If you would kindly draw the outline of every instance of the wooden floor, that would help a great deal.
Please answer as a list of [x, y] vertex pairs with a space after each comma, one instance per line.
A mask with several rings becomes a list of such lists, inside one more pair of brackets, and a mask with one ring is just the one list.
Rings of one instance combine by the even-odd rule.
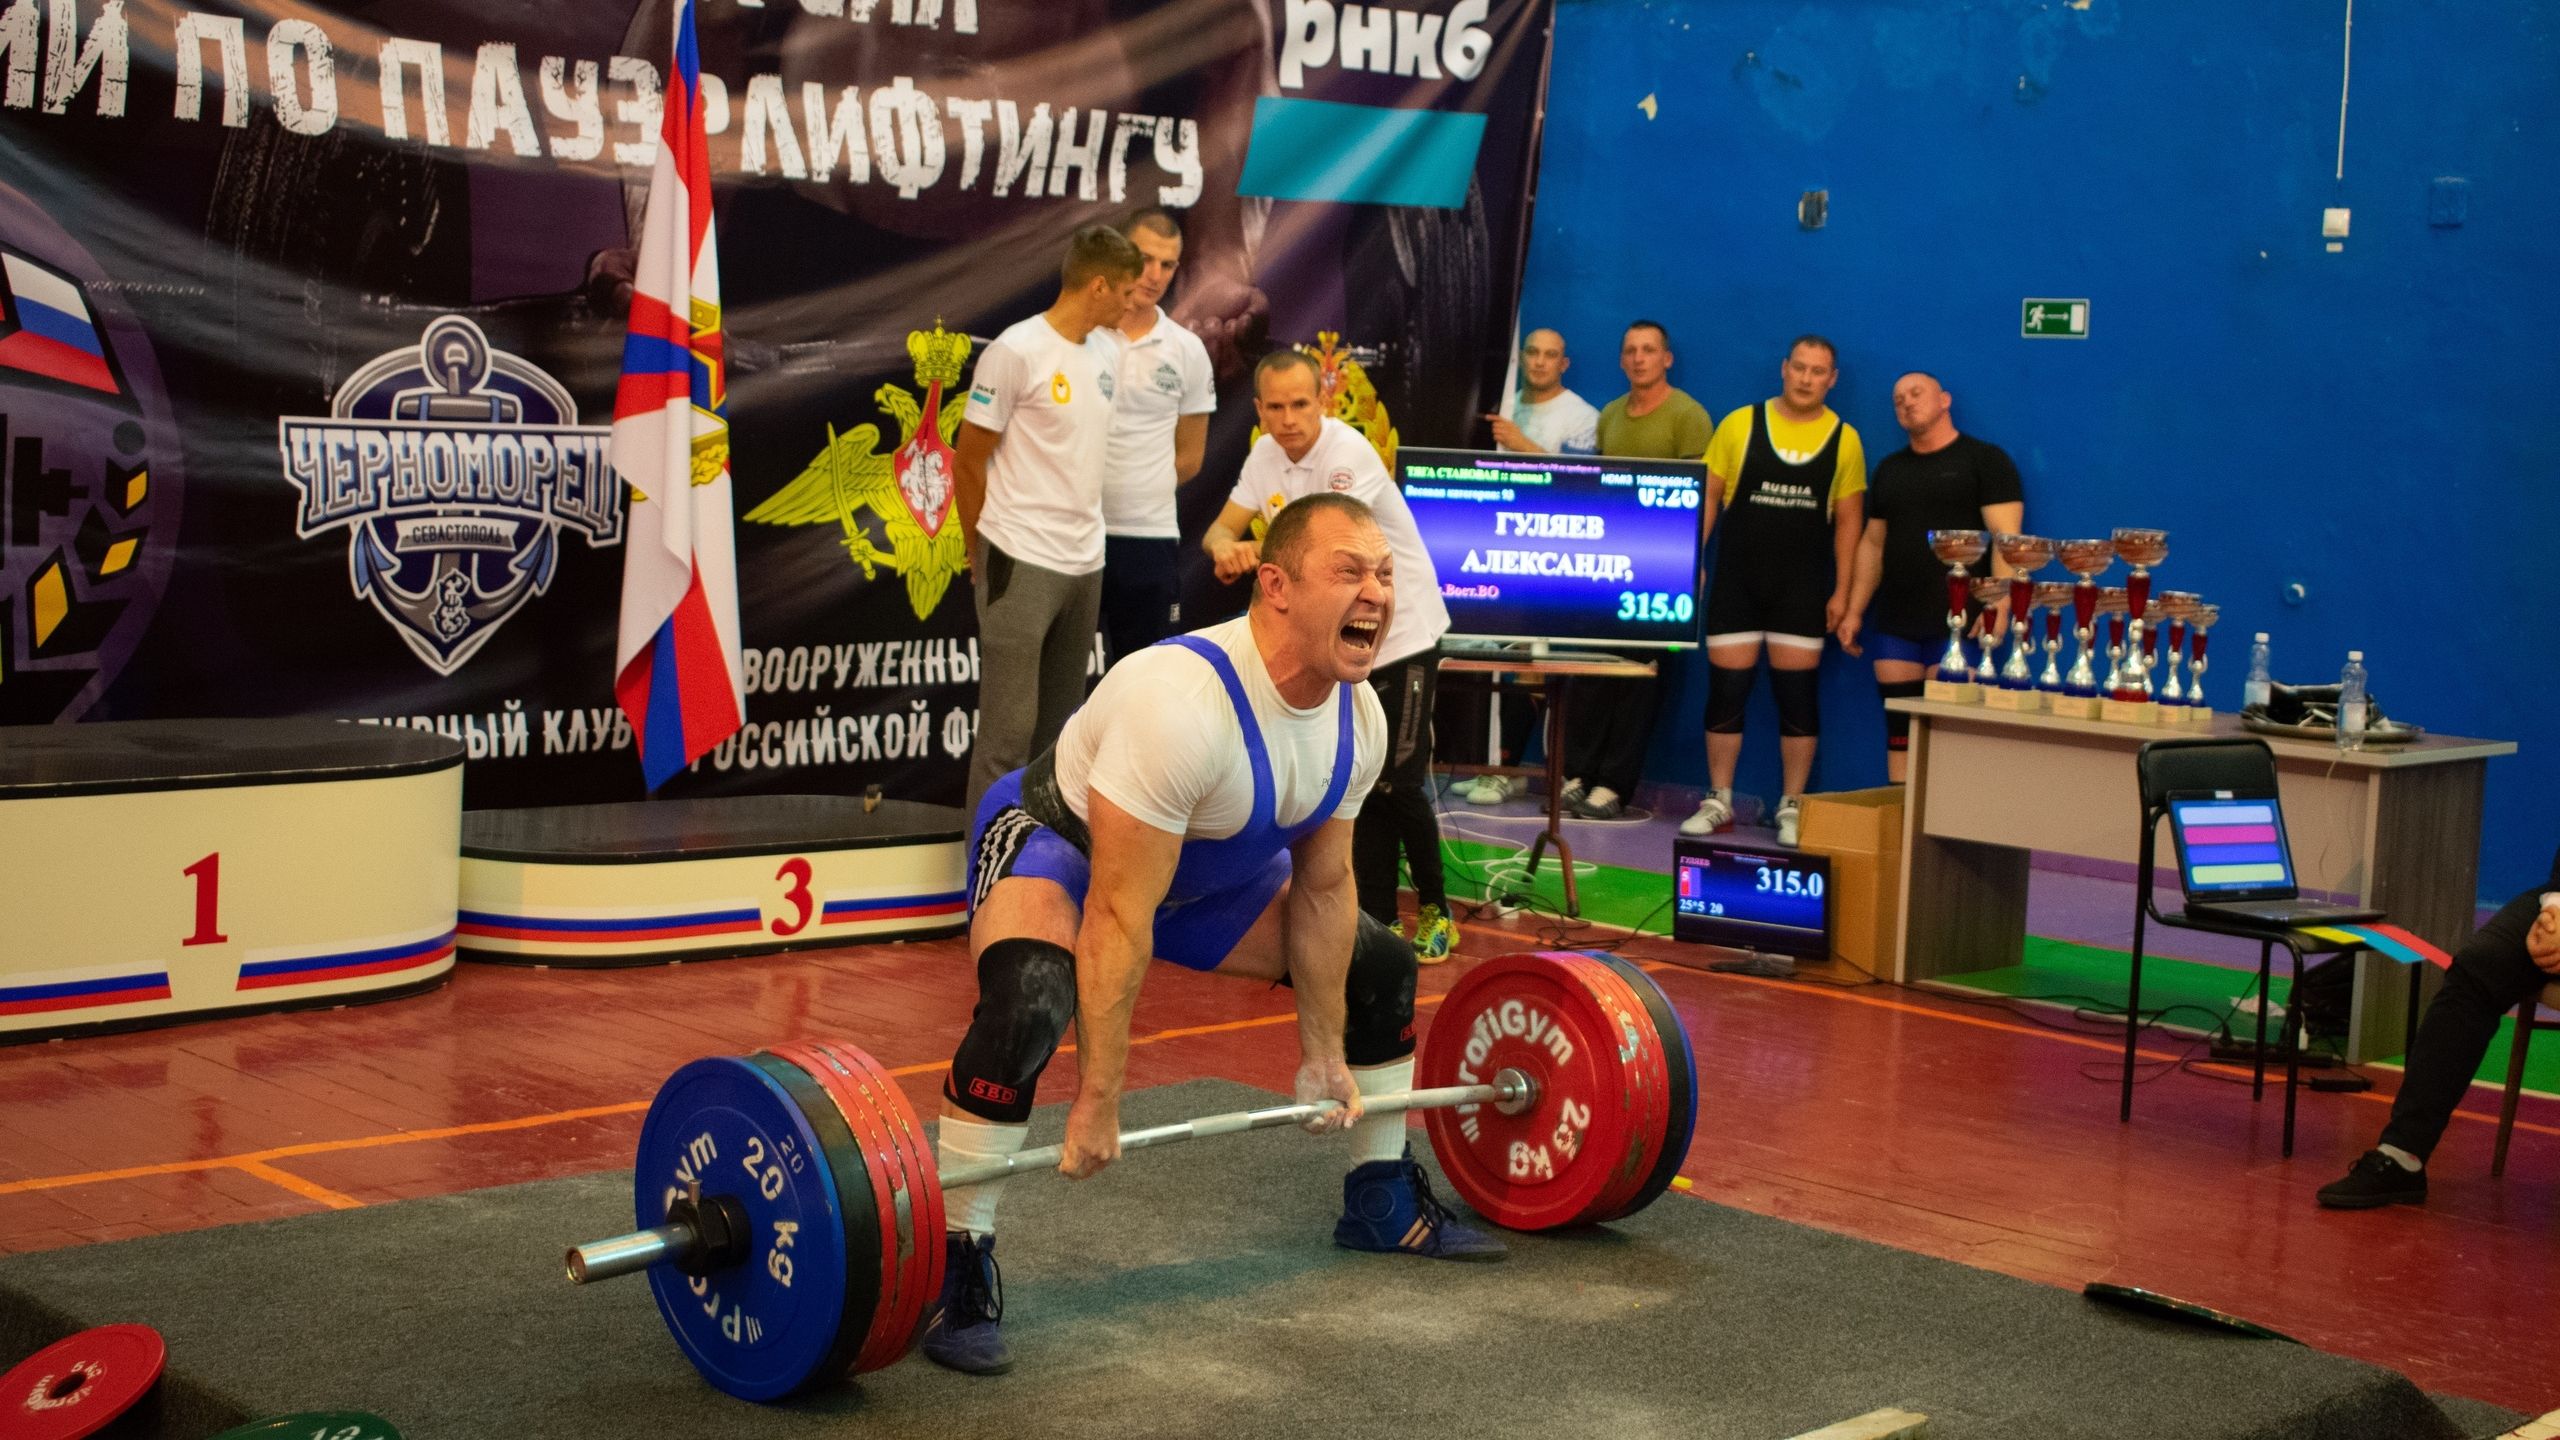
[[[2311, 1195], [2373, 1141], [2386, 1109], [2379, 1097], [2304, 1094], [2298, 1157], [2279, 1159], [2280, 1097], [2252, 1106], [2245, 1086], [2174, 1072], [2141, 1086], [2133, 1125], [2117, 1124], [2110, 1041], [1915, 992], [1724, 977], [1659, 963], [1651, 966], [1690, 1026], [1701, 1072], [1703, 1115], [1685, 1173], [1703, 1198], [2060, 1286], [2101, 1279], [2149, 1287], [2247, 1315], [2320, 1346], [2402, 1369], [2424, 1386], [2539, 1413], [2560, 1404], [2560, 1112], [2530, 1100], [2506, 1180], [2488, 1180], [2489, 1094], [2479, 1091], [2435, 1158], [2433, 1203], [2423, 1211], [2321, 1213]], [[930, 1104], [972, 1001], [972, 979], [957, 941], [612, 973], [465, 966], [443, 991], [387, 1004], [0, 1049], [0, 1250], [34, 1250], [624, 1167], [646, 1103], [663, 1075], [687, 1059], [807, 1035], [849, 1038], [898, 1071], [920, 1104]], [[1138, 1008], [1133, 1087], [1211, 1075], [1285, 1089], [1296, 1051], [1287, 993], [1158, 966]], [[1489, 925], [1470, 928], [1460, 962], [1424, 972], [1425, 1010], [1467, 961], [1535, 944]], [[1041, 1098], [1066, 1099], [1073, 1064], [1057, 1065]], [[1634, 941], [1626, 953], [1657, 963], [1669, 942]]]

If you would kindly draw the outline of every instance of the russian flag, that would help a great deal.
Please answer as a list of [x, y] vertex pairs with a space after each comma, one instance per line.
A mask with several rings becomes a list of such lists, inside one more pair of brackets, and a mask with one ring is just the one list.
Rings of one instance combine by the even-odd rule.
[[6, 310], [15, 330], [0, 337], [0, 365], [108, 394], [122, 393], [107, 360], [104, 343], [77, 283], [19, 255], [0, 253], [0, 279], [5, 279]]
[[644, 218], [611, 445], [612, 464], [631, 492], [616, 662], [616, 696], [637, 734], [646, 783], [652, 792], [742, 726], [744, 715], [743, 667], [735, 572], [719, 285], [693, 0], [677, 0], [674, 50], [661, 136]]

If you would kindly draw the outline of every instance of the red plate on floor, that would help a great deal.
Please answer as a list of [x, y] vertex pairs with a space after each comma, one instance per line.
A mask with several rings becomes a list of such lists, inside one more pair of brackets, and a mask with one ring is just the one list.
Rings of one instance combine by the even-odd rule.
[[903, 1338], [888, 1359], [900, 1358], [919, 1341], [929, 1309], [940, 1294], [943, 1277], [946, 1213], [933, 1144], [900, 1085], [876, 1059], [847, 1042], [823, 1042], [820, 1047], [870, 1076], [875, 1111], [906, 1158], [913, 1242], [910, 1267], [915, 1283], [899, 1320]]
[[1668, 1080], [1662, 1044], [1639, 998], [1623, 978], [1592, 957], [1578, 954], [1556, 956], [1570, 961], [1613, 1020], [1620, 1039], [1620, 1059], [1629, 1082], [1629, 1146], [1613, 1168], [1611, 1183], [1586, 1219], [1594, 1222], [1621, 1213], [1649, 1174], [1666, 1138], [1668, 1123]]
[[1605, 1003], [1578, 963], [1526, 952], [1483, 962], [1460, 979], [1441, 1004], [1418, 1056], [1417, 1084], [1424, 1088], [1490, 1083], [1503, 1068], [1519, 1069], [1537, 1083], [1537, 1101], [1515, 1116], [1486, 1104], [1429, 1110], [1425, 1118], [1436, 1156], [1457, 1192], [1480, 1214], [1508, 1228], [1535, 1231], [1586, 1223], [1606, 1213], [1610, 1197], [1627, 1189], [1630, 1155], [1645, 1148], [1636, 1132], [1644, 1078], [1617, 1011]]
[[10, 1440], [77, 1440], [95, 1434], [140, 1403], [160, 1379], [166, 1360], [166, 1345], [157, 1331], [141, 1324], [117, 1324], [84, 1331], [42, 1349], [0, 1377], [0, 1435]]
[[882, 1281], [879, 1302], [864, 1324], [865, 1335], [847, 1373], [863, 1373], [889, 1362], [881, 1357], [893, 1342], [891, 1337], [912, 1279], [901, 1248], [900, 1192], [909, 1185], [902, 1173], [904, 1160], [895, 1148], [863, 1088], [864, 1079], [819, 1043], [773, 1045], [768, 1052], [809, 1072], [831, 1096], [862, 1154], [877, 1211]]

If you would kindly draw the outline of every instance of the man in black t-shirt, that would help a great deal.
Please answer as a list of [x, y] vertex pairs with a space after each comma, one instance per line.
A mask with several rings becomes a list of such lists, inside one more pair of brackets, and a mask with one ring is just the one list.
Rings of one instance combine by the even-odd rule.
[[[1914, 371], [1899, 378], [1892, 393], [1897, 419], [1909, 436], [1909, 444], [1877, 464], [1870, 479], [1866, 521], [1856, 557], [1848, 605], [1834, 633], [1849, 654], [1872, 653], [1878, 690], [1886, 700], [1922, 695], [1928, 670], [1945, 645], [1946, 570], [1931, 551], [1927, 537], [1932, 529], [1981, 529], [1994, 533], [2020, 533], [2024, 521], [2020, 476], [2008, 455], [1996, 445], [1958, 433], [1951, 419], [1952, 397], [1932, 374]], [[1888, 776], [1896, 784], [1905, 779], [1908, 716], [1887, 711]], [[1977, 573], [2008, 573], [1995, 554], [1975, 564]], [[1986, 629], [2006, 619], [1996, 611], [1983, 617]]]

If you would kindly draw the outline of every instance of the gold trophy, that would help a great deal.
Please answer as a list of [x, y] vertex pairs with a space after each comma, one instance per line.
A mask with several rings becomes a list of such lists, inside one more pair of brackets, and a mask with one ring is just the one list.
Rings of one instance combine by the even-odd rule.
[[1954, 703], [1979, 704], [1983, 695], [1971, 672], [1963, 650], [1962, 639], [1972, 579], [1969, 568], [1989, 550], [1989, 536], [1980, 530], [1933, 530], [1928, 533], [1929, 546], [1938, 559], [1949, 566], [1947, 577], [1949, 645], [1923, 692], [1926, 699]]
[[2063, 567], [2075, 577], [2071, 597], [2078, 652], [2060, 690], [2053, 695], [2049, 707], [2052, 713], [2086, 719], [2098, 718], [2102, 699], [2101, 680], [2096, 670], [2098, 605], [2101, 593], [2095, 578], [2112, 567], [2115, 559], [2114, 545], [2110, 539], [2079, 539], [2062, 541], [2058, 554]]
[[[2052, 540], [2030, 535], [2004, 534], [1995, 537], [1996, 552], [2012, 572], [2007, 580], [2011, 644], [2008, 659], [1996, 674], [1997, 688], [1986, 690], [1983, 702], [1988, 706], [2016, 711], [2041, 711], [2045, 708], [2046, 694], [2035, 687], [2032, 663], [2032, 610], [2036, 588], [2032, 575], [2052, 561], [2057, 547]], [[1991, 637], [1985, 636], [1986, 658]]]
[[2152, 576], [2149, 568], [2166, 559], [2168, 535], [2163, 529], [2117, 528], [2111, 538], [2116, 554], [2130, 566], [2127, 582], [2127, 634], [2123, 667], [2109, 693], [2109, 702], [2102, 710], [2102, 718], [2138, 723], [2154, 723], [2150, 656], [2157, 642], [2148, 632], [2151, 625]]

